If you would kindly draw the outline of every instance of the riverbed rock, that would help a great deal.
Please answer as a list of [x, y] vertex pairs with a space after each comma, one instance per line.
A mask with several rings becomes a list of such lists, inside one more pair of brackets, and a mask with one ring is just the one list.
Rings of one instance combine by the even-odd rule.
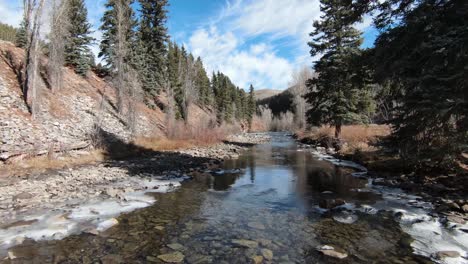
[[324, 209], [332, 209], [334, 208], [345, 204], [345, 201], [342, 199], [321, 199], [319, 203], [319, 207], [323, 208]]
[[13, 252], [12, 251], [8, 251], [8, 257], [11, 261], [12, 260], [17, 258]]
[[273, 252], [271, 250], [267, 249], [262, 249], [261, 252], [263, 257], [267, 260], [272, 260], [273, 258]]
[[14, 197], [15, 200], [24, 200], [33, 198], [33, 195], [31, 193], [25, 192], [23, 192], [19, 194]]
[[436, 257], [441, 260], [447, 258], [457, 258], [461, 256], [459, 252], [455, 251], [440, 251], [436, 253]]
[[262, 224], [257, 222], [250, 222], [246, 225], [248, 225], [248, 227], [255, 229], [264, 230], [265, 228], [266, 227]]
[[263, 257], [261, 256], [257, 256], [259, 255], [252, 257], [252, 263], [255, 264], [261, 264], [263, 261]]
[[318, 251], [327, 256], [339, 259], [343, 259], [348, 257], [348, 254], [344, 252], [337, 251], [333, 246], [325, 245], [324, 245], [317, 248]]
[[173, 244], [169, 244], [166, 246], [173, 250], [180, 251], [184, 249], [184, 246], [178, 243], [171, 243]]
[[230, 242], [234, 245], [240, 247], [253, 248], [257, 248], [258, 246], [258, 242], [250, 240], [240, 239], [234, 239]]
[[447, 220], [454, 223], [461, 224], [462, 224], [462, 225], [466, 223], [466, 221], [461, 217], [454, 215], [449, 215], [448, 217], [447, 215]]
[[468, 213], [468, 204], [466, 204], [462, 206], [462, 210], [463, 212]]
[[179, 263], [183, 261], [185, 257], [181, 252], [176, 251], [176, 252], [169, 253], [167, 254], [163, 254], [158, 256], [159, 259], [166, 263]]

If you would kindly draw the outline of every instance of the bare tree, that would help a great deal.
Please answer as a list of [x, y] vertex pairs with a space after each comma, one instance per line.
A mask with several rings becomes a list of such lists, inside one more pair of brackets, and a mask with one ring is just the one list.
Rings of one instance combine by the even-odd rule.
[[198, 73], [198, 70], [196, 66], [196, 62], [194, 58], [193, 58], [191, 54], [188, 58], [184, 84], [183, 86], [184, 96], [184, 112], [185, 120], [188, 121], [189, 115], [189, 111], [190, 105], [194, 103], [198, 98], [198, 90], [196, 86], [195, 79]]
[[[25, 74], [26, 78], [23, 87], [23, 93], [30, 110], [33, 119], [36, 117], [38, 109], [38, 89], [39, 85], [38, 78], [38, 67], [40, 56], [39, 46], [40, 22], [45, 0], [24, 0], [26, 30], [28, 37], [28, 43], [26, 47], [26, 61], [25, 68], [26, 66]], [[33, 13], [35, 18], [32, 20]]]
[[302, 129], [306, 127], [306, 113], [309, 107], [309, 106], [304, 97], [307, 91], [306, 81], [313, 78], [314, 74], [311, 68], [307, 67], [304, 67], [299, 70], [293, 73], [291, 85], [292, 86], [291, 91], [293, 95], [294, 114], [294, 122], [298, 129]]
[[141, 87], [137, 72], [128, 60], [131, 49], [127, 34], [131, 26], [127, 17], [126, 10], [127, 7], [125, 1], [120, 0], [115, 2], [116, 20], [115, 54], [114, 55], [115, 70], [114, 75], [114, 85], [117, 91], [117, 105], [120, 114], [126, 116], [127, 125], [131, 131], [133, 136], [135, 136], [137, 128], [137, 112], [136, 103], [139, 99]]
[[51, 88], [53, 92], [60, 90], [62, 86], [63, 80], [63, 74], [62, 67], [65, 62], [65, 41], [69, 33], [68, 28], [70, 24], [69, 19], [67, 15], [68, 6], [68, 0], [53, 0], [52, 4], [51, 27], [49, 52], [48, 73], [49, 75]]
[[271, 128], [273, 118], [273, 114], [271, 109], [267, 106], [263, 106], [263, 105], [259, 107], [259, 114], [260, 112], [259, 118], [261, 122], [266, 130], [270, 130]]

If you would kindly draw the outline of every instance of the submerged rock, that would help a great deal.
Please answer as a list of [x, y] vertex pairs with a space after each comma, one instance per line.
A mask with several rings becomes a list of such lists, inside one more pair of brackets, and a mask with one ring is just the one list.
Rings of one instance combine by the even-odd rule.
[[335, 249], [334, 247], [326, 245], [324, 245], [317, 248], [318, 251], [327, 256], [340, 259], [343, 259], [348, 257], [348, 254], [344, 252], [340, 252], [336, 250]]
[[183, 261], [185, 257], [181, 252], [176, 251], [176, 252], [169, 253], [167, 254], [159, 255], [158, 258], [163, 261], [167, 263], [179, 263]]
[[246, 225], [248, 225], [248, 227], [255, 229], [264, 230], [265, 228], [266, 227], [262, 224], [257, 222], [250, 222]]
[[358, 220], [358, 216], [354, 214], [346, 212], [342, 212], [333, 216], [333, 219], [336, 221], [341, 223], [350, 224], [354, 223]]
[[180, 244], [176, 243], [172, 243], [174, 244], [168, 244], [167, 247], [169, 247], [169, 248], [177, 251], [178, 250], [183, 250], [184, 248], [184, 246]]
[[233, 239], [231, 242], [233, 245], [243, 247], [250, 248], [254, 248], [258, 247], [258, 242], [250, 240], [240, 239]]
[[259, 264], [263, 262], [263, 257], [261, 256], [255, 256], [251, 258], [253, 259], [252, 260], [254, 264]]
[[262, 249], [261, 252], [263, 257], [267, 260], [272, 260], [273, 258], [273, 252], [271, 250], [267, 249]]
[[321, 199], [319, 203], [319, 207], [325, 209], [332, 209], [334, 208], [345, 204], [345, 201], [342, 199]]

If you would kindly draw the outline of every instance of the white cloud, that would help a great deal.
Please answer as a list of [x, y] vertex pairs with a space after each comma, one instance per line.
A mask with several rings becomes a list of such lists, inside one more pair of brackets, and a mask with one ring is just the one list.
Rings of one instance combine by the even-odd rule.
[[8, 24], [17, 27], [19, 26], [22, 19], [23, 12], [22, 9], [22, 5], [19, 3], [22, 1], [1, 0], [0, 1], [0, 22]]
[[208, 29], [200, 29], [195, 32], [189, 40], [189, 48], [195, 56], [202, 57], [208, 72], [217, 71], [221, 71], [230, 77], [233, 82], [241, 87], [246, 88], [252, 83], [256, 88], [285, 88], [292, 73], [293, 65], [285, 59], [277, 56], [271, 47], [265, 43], [258, 43], [245, 48], [242, 42], [230, 31], [223, 33], [219, 33], [218, 29], [212, 26]]
[[[193, 33], [189, 40], [189, 49], [197, 56], [201, 56], [208, 70], [219, 70], [225, 73], [237, 84], [245, 88], [251, 83], [257, 88], [266, 88], [287, 89], [293, 69], [312, 64], [312, 60], [308, 54], [309, 49], [307, 45], [308, 35], [313, 29], [312, 22], [320, 17], [320, 4], [318, 0], [291, 0], [287, 1], [269, 0], [234, 0], [226, 2], [226, 6], [212, 22], [211, 26], [207, 26], [199, 29]], [[292, 57], [286, 58], [278, 55], [278, 48], [287, 49]], [[255, 37], [256, 44], [251, 41]]]
[[319, 1], [303, 0], [291, 0], [287, 1], [269, 0], [259, 0], [246, 3], [244, 7], [233, 10], [231, 15], [238, 17], [233, 20], [232, 26], [240, 28], [250, 35], [255, 35], [269, 33], [275, 37], [292, 36], [297, 36], [303, 34], [305, 29], [312, 29], [312, 25], [313, 21], [319, 18], [320, 12], [320, 6]]

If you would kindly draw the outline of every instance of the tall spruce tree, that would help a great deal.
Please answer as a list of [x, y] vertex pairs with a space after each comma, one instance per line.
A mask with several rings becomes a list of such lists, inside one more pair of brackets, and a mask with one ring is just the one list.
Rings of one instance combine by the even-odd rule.
[[[100, 51], [98, 57], [103, 59], [106, 63], [106, 67], [111, 70], [115, 70], [114, 60], [115, 56], [115, 51], [117, 39], [117, 18], [119, 10], [116, 9], [119, 7], [124, 7], [120, 11], [126, 24], [124, 33], [123, 34], [125, 38], [125, 42], [129, 44], [129, 48], [132, 50], [137, 47], [136, 32], [137, 22], [134, 11], [132, 7], [134, 0], [107, 0], [107, 3], [105, 4], [106, 10], [101, 20], [102, 24], [99, 29], [103, 32], [102, 40], [100, 44]], [[133, 55], [134, 52], [128, 51], [125, 60], [129, 62], [136, 59]]]
[[168, 0], [139, 0], [140, 6], [140, 14], [139, 37], [142, 47], [141, 51], [144, 55], [144, 62], [139, 70], [142, 81], [143, 88], [145, 92], [145, 98], [147, 103], [152, 105], [155, 97], [163, 86], [164, 74], [166, 65], [167, 43], [169, 39], [166, 25]]
[[256, 104], [255, 100], [254, 89], [253, 85], [250, 85], [249, 89], [248, 102], [247, 115], [249, 126], [250, 127], [252, 123], [252, 121], [256, 111]]
[[467, 1], [444, 0], [440, 1], [392, 0], [384, 3], [380, 6], [381, 12], [375, 22], [383, 32], [377, 39], [375, 49], [375, 58], [376, 78], [379, 83], [389, 86], [391, 91], [386, 101], [395, 101], [395, 118], [391, 120], [394, 130], [394, 141], [399, 148], [400, 154], [407, 158], [431, 158], [433, 162], [437, 160], [449, 161], [464, 151], [468, 151], [468, 88], [467, 75], [468, 55], [468, 5]]
[[309, 43], [311, 56], [323, 54], [321, 58], [315, 65], [315, 71], [319, 76], [307, 82], [308, 92], [305, 97], [311, 107], [307, 113], [308, 121], [314, 125], [328, 124], [335, 126], [335, 137], [340, 137], [342, 125], [352, 122], [361, 122], [367, 120], [366, 109], [362, 109], [363, 95], [370, 95], [361, 91], [366, 86], [355, 79], [357, 75], [352, 67], [353, 58], [361, 54], [360, 46], [362, 42], [361, 33], [353, 27], [353, 24], [361, 20], [361, 7], [350, 0], [321, 0], [321, 10], [323, 14], [320, 21], [314, 21], [314, 30], [310, 35], [313, 39]]
[[15, 41], [15, 45], [20, 48], [26, 48], [28, 44], [28, 38], [27, 27], [25, 19], [23, 19], [18, 30], [17, 31]]
[[68, 15], [70, 23], [69, 30], [69, 36], [66, 40], [65, 49], [66, 59], [65, 57], [66, 64], [75, 68], [75, 72], [83, 76], [85, 76], [91, 66], [90, 54], [92, 54], [89, 46], [94, 39], [91, 36], [91, 25], [87, 19], [87, 10], [84, 4], [84, 0], [69, 0]]

